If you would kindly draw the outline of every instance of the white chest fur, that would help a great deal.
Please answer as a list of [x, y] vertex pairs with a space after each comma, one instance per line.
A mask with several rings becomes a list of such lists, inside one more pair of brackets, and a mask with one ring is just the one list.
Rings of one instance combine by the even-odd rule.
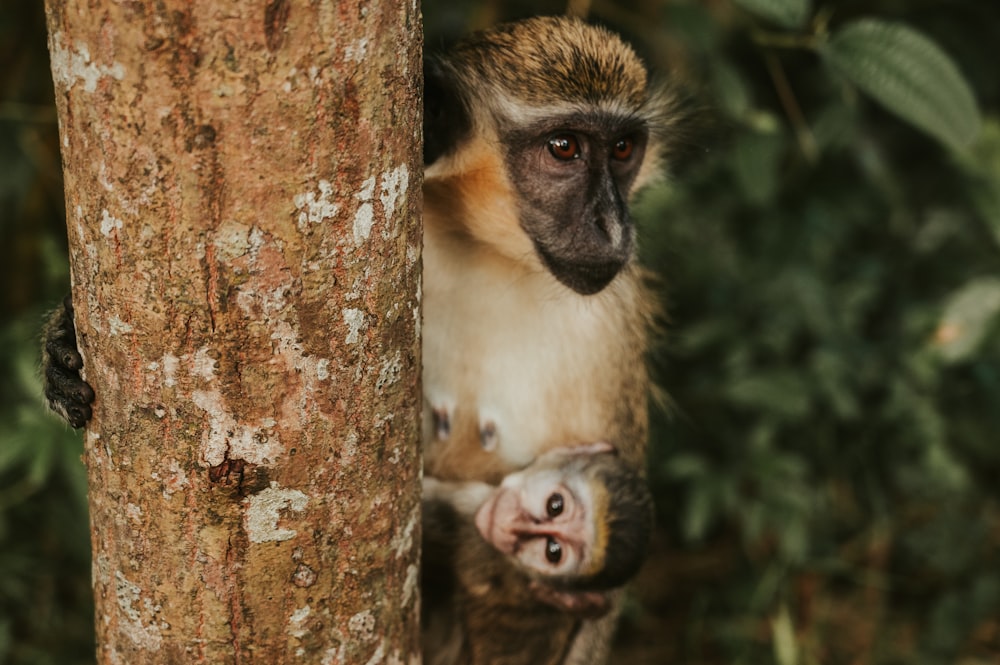
[[597, 296], [579, 296], [556, 282], [546, 271], [511, 270], [510, 262], [496, 257], [477, 255], [475, 251], [451, 252], [447, 243], [429, 233], [425, 238], [425, 268], [423, 290], [424, 449], [432, 454], [434, 446], [454, 445], [449, 439], [451, 432], [479, 430], [480, 444], [508, 468], [522, 468], [547, 448], [606, 440], [611, 414], [608, 395], [615, 390], [605, 382], [622, 373], [620, 364], [641, 362], [641, 350], [628, 348], [630, 317], [621, 315], [620, 293], [629, 289], [610, 287]]

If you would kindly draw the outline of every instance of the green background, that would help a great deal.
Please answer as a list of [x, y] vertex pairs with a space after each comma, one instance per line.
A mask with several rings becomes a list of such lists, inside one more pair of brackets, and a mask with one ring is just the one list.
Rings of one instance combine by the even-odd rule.
[[[622, 32], [662, 78], [672, 81], [686, 100], [668, 179], [645, 192], [636, 205], [644, 261], [654, 271], [666, 314], [652, 360], [659, 387], [650, 468], [658, 505], [658, 528], [649, 562], [631, 592], [616, 654], [617, 663], [754, 664], [986, 664], [1000, 661], [1000, 64], [1000, 4], [992, 0], [877, 0], [809, 5], [805, 0], [593, 1], [590, 16]], [[38, 336], [43, 316], [69, 289], [56, 123], [40, 2], [0, 3], [0, 402], [0, 664], [93, 663], [90, 568], [81, 437], [42, 411], [38, 376]], [[434, 50], [472, 27], [532, 13], [558, 13], [564, 4], [426, 0], [427, 47]]]

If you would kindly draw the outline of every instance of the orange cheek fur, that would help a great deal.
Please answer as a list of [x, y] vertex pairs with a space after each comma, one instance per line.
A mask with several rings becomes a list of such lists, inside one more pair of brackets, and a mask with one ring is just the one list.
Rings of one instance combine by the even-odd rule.
[[516, 198], [499, 155], [485, 140], [478, 140], [462, 150], [460, 154], [449, 159], [451, 168], [446, 167], [441, 175], [430, 175], [425, 183], [425, 205], [434, 213], [426, 216], [428, 220], [441, 220], [447, 225], [439, 230], [453, 232], [462, 231], [480, 244], [488, 246], [507, 258], [520, 262], [537, 263], [531, 241], [520, 227], [518, 210], [510, 205]]

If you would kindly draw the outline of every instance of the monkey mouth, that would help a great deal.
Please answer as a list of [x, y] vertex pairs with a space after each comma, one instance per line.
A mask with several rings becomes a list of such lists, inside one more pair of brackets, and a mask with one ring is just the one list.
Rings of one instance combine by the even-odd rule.
[[605, 288], [618, 274], [626, 264], [626, 258], [618, 258], [598, 259], [590, 261], [578, 259], [565, 260], [540, 245], [536, 245], [539, 256], [544, 264], [558, 281], [579, 294], [586, 296], [596, 294]]

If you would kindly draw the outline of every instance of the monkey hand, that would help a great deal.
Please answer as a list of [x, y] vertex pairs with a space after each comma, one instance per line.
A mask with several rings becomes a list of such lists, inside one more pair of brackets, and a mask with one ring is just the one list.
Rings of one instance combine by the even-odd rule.
[[49, 407], [75, 428], [82, 428], [92, 416], [91, 405], [96, 395], [91, 387], [81, 376], [80, 371], [83, 366], [82, 358], [77, 348], [73, 318], [73, 307], [70, 295], [63, 300], [63, 306], [52, 312], [43, 330], [42, 355], [43, 391]]
[[472, 517], [497, 489], [485, 483], [474, 481], [444, 481], [425, 475], [422, 482], [422, 499], [425, 505], [434, 502], [441, 502], [450, 504], [460, 515]]
[[612, 444], [605, 442], [596, 442], [587, 444], [567, 444], [548, 449], [533, 460], [532, 465], [560, 464], [562, 460], [607, 454], [618, 456], [618, 450]]
[[530, 589], [538, 600], [577, 617], [587, 619], [596, 619], [602, 617], [611, 609], [612, 603], [609, 594], [595, 591], [569, 591], [556, 589], [540, 581], [534, 580], [530, 582]]
[[547, 455], [567, 457], [579, 455], [585, 455], [612, 454], [617, 455], [618, 451], [612, 444], [605, 442], [596, 442], [588, 444], [570, 445], [555, 447], [543, 454]]

